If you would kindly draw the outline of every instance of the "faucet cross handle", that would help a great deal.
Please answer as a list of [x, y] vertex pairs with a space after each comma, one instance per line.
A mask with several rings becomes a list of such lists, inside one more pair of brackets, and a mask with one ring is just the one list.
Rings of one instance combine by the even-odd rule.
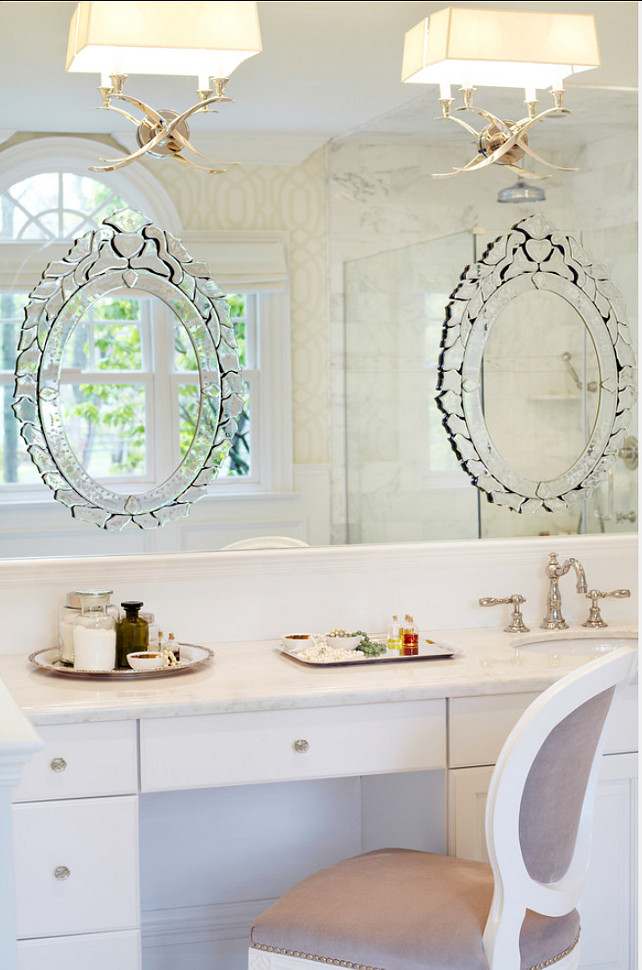
[[620, 589], [609, 592], [603, 592], [593, 589], [586, 593], [586, 598], [591, 599], [591, 606], [588, 618], [586, 622], [582, 624], [584, 627], [597, 628], [603, 628], [608, 625], [601, 616], [598, 600], [602, 598], [626, 598], [630, 597], [631, 593], [629, 589]]
[[484, 607], [493, 606], [504, 604], [512, 604], [513, 610], [509, 626], [505, 628], [505, 632], [515, 633], [518, 632], [529, 632], [529, 628], [525, 626], [521, 612], [520, 605], [526, 601], [524, 597], [519, 594], [514, 594], [505, 598], [484, 597], [479, 599], [479, 604]]

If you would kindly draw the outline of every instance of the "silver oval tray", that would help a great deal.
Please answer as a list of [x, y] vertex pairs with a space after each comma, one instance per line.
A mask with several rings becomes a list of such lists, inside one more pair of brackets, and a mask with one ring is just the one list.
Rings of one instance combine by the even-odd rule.
[[65, 676], [98, 678], [119, 680], [124, 679], [143, 678], [174, 675], [188, 670], [192, 670], [204, 664], [214, 657], [214, 653], [211, 649], [199, 645], [179, 643], [181, 654], [181, 661], [178, 665], [149, 670], [117, 669], [109, 671], [94, 671], [78, 669], [61, 663], [58, 648], [51, 648], [40, 650], [29, 655], [29, 661], [39, 668], [49, 672]]

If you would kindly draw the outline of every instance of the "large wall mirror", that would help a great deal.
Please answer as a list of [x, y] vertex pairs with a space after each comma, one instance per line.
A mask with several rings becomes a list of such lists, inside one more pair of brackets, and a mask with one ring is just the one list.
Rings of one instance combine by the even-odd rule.
[[[183, 173], [154, 182], [158, 168], [137, 169], [149, 204], [114, 182], [120, 201], [154, 214], [155, 222], [181, 237], [206, 231], [289, 234], [287, 256], [263, 314], [264, 294], [248, 288], [245, 303], [231, 314], [244, 319], [243, 395], [253, 420], [257, 396], [265, 387], [258, 331], [276, 333], [282, 300], [285, 324], [274, 345], [291, 356], [291, 387], [276, 369], [276, 415], [291, 409], [292, 427], [279, 440], [292, 467], [264, 497], [255, 482], [240, 501], [236, 479], [217, 477], [212, 498], [195, 504], [189, 516], [153, 530], [126, 528], [117, 533], [71, 519], [66, 509], [50, 497], [10, 510], [41, 477], [28, 456], [3, 487], [9, 497], [0, 513], [0, 554], [8, 558], [214, 550], [249, 536], [289, 535], [316, 544], [407, 542], [566, 533], [635, 531], [637, 524], [635, 424], [594, 494], [561, 511], [520, 514], [485, 499], [462, 468], [449, 443], [435, 399], [444, 310], [465, 266], [477, 263], [490, 242], [533, 209], [497, 205], [497, 192], [513, 179], [497, 170], [441, 184], [430, 177], [443, 166], [449, 135], [444, 125], [428, 131], [432, 108], [426, 96], [290, 167], [242, 166], [215, 184]], [[482, 404], [497, 452], [526, 479], [540, 481], [564, 474], [567, 460], [581, 451], [586, 429], [596, 426], [601, 398], [597, 351], [580, 312], [559, 294], [540, 292], [515, 298], [519, 316], [535, 319], [521, 347], [506, 347], [511, 315], [498, 315], [483, 353], [487, 390]], [[623, 293], [634, 338], [637, 301], [636, 100], [626, 91], [585, 92], [573, 91], [573, 118], [559, 147], [555, 123], [538, 135], [543, 154], [574, 153], [580, 172], [552, 177], [541, 212], [575, 237]], [[122, 408], [136, 410], [153, 372], [149, 361], [174, 354], [172, 331], [185, 341], [184, 323], [157, 325], [164, 298], [121, 282], [121, 289], [99, 297], [77, 322], [78, 340], [70, 339], [62, 358], [65, 424], [71, 450], [94, 481], [102, 473], [98, 457], [91, 458], [86, 426], [91, 409], [97, 407], [94, 431], [118, 419], [117, 408], [98, 400], [82, 401], [76, 395], [78, 370], [105, 376], [104, 325], [120, 330], [129, 361], [110, 358]], [[194, 395], [194, 360], [175, 365], [185, 389], [182, 407], [164, 409], [169, 397], [159, 390], [143, 436], [110, 448], [120, 463], [112, 472], [110, 490], [121, 498], [153, 490], [171, 476], [192, 442], [199, 395]], [[67, 225], [68, 209], [54, 210], [44, 186], [31, 181], [15, 189], [15, 232], [12, 237], [3, 201], [2, 244], [21, 268], [28, 239], [43, 241], [43, 251], [15, 285], [3, 260], [0, 329], [3, 392], [12, 402], [16, 344], [22, 313], [17, 296], [30, 292], [50, 259], [46, 218]], [[528, 432], [516, 435], [502, 425], [505, 395], [519, 399], [525, 429], [547, 408], [557, 416], [547, 427], [548, 440], [527, 448]], [[535, 405], [526, 384], [538, 382], [536, 361], [528, 359], [553, 308], [566, 321], [552, 330], [565, 338], [551, 345], [547, 370]], [[218, 260], [199, 253], [230, 295], [243, 293], [239, 280], [222, 274]], [[132, 347], [130, 323], [145, 335], [148, 317], [154, 318], [155, 346]], [[86, 158], [62, 188], [78, 191], [96, 148], [88, 141]], [[153, 199], [164, 194], [174, 207], [178, 225], [154, 211]], [[179, 457], [163, 453], [169, 426], [178, 427]], [[249, 426], [264, 432], [261, 462], [277, 435], [260, 420]], [[0, 154], [15, 152], [23, 168], [30, 141], [25, 139]], [[157, 440], [154, 463], [140, 463], [140, 449]], [[107, 192], [88, 198], [102, 220]], [[43, 212], [34, 216], [26, 203], [40, 194]], [[603, 141], [595, 142], [594, 117], [600, 117]], [[272, 264], [261, 278], [274, 287]], [[9, 466], [13, 456], [3, 437], [4, 459]], [[52, 157], [39, 148], [38, 168]], [[615, 155], [620, 160], [616, 179], [611, 171]], [[561, 389], [568, 403], [552, 400]], [[5, 416], [2, 435], [11, 430]]]

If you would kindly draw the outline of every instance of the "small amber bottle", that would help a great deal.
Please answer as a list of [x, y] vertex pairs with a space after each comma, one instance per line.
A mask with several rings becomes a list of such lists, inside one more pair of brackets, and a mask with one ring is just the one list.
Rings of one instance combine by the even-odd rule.
[[413, 656], [418, 655], [418, 632], [412, 616], [408, 615], [405, 624], [404, 622], [402, 656]]
[[147, 651], [149, 647], [149, 630], [148, 623], [138, 615], [143, 603], [136, 601], [129, 601], [120, 603], [125, 612], [125, 616], [118, 621], [116, 628], [116, 668], [129, 668], [127, 657], [128, 653]]

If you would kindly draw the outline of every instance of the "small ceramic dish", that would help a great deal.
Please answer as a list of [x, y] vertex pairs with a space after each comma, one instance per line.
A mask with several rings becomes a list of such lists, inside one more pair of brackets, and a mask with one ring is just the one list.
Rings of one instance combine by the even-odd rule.
[[362, 640], [362, 636], [351, 636], [327, 635], [325, 639], [328, 646], [339, 649], [350, 650], [356, 650], [357, 647]]
[[315, 639], [315, 635], [311, 634], [299, 634], [295, 635], [284, 635], [281, 639], [283, 648], [296, 650], [311, 645]]
[[162, 654], [158, 652], [147, 651], [143, 652], [131, 653], [127, 655], [127, 659], [131, 668], [135, 670], [152, 670], [162, 668], [164, 664], [164, 660]]

